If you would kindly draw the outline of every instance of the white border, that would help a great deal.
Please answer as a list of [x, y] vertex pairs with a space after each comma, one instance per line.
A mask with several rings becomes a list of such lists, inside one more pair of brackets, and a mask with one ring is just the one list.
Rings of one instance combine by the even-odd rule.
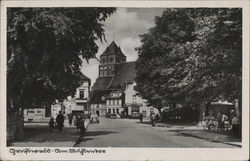
[[[51, 160], [119, 160], [248, 160], [249, 158], [249, 52], [249, 1], [245, 0], [231, 1], [160, 1], [81, 1], [78, 0], [74, 1], [1, 1], [1, 52], [0, 58], [1, 72], [1, 79], [0, 90], [1, 96], [0, 100], [1, 106], [0, 114], [1, 122], [1, 141], [0, 158], [6, 160]], [[243, 106], [242, 115], [243, 123], [242, 148], [163, 148], [104, 148], [107, 152], [106, 154], [88, 155], [61, 154], [57, 155], [53, 154], [41, 154], [37, 155], [33, 154], [25, 155], [27, 154], [13, 156], [7, 151], [10, 149], [5, 147], [6, 143], [5, 139], [6, 137], [6, 122], [1, 120], [6, 119], [6, 44], [6, 7], [143, 7], [147, 8], [150, 7], [167, 8], [196, 7], [238, 7], [243, 8]], [[33, 148], [36, 149], [44, 149], [42, 148]]]

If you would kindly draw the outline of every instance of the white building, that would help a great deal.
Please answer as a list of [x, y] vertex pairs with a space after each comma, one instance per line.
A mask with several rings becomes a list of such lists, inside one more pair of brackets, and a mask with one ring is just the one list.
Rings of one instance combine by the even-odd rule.
[[134, 89], [134, 88], [136, 84], [135, 82], [129, 82], [131, 83], [126, 83], [126, 88], [124, 94], [125, 92], [125, 105], [124, 105], [127, 109], [127, 115], [130, 116], [138, 116], [140, 112], [141, 113], [142, 113], [144, 117], [150, 117], [151, 113], [153, 113], [158, 114], [159, 112], [156, 108], [152, 107], [148, 107], [146, 104], [146, 100], [142, 99], [141, 97], [137, 95], [137, 93]]
[[82, 85], [76, 89], [76, 93], [74, 98], [69, 98], [64, 100], [63, 103], [60, 102], [51, 106], [51, 115], [55, 118], [59, 112], [60, 110], [66, 116], [71, 113], [74, 115], [75, 114], [87, 114], [89, 110], [88, 107], [88, 102], [90, 89], [91, 81], [89, 78], [82, 74], [81, 79], [81, 83]]
[[112, 91], [106, 98], [106, 103], [107, 113], [112, 114], [120, 114], [124, 113], [124, 107], [123, 109], [124, 101], [124, 95], [123, 91], [119, 91], [120, 90], [116, 91]]

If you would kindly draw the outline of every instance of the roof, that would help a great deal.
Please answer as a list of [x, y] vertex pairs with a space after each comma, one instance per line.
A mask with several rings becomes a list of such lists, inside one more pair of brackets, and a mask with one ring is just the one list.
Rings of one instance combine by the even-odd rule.
[[118, 47], [116, 43], [113, 41], [111, 43], [101, 55], [102, 56], [115, 55], [119, 56], [126, 57], [121, 50], [120, 47]]
[[90, 83], [88, 84], [91, 84], [91, 79], [87, 77], [87, 76], [82, 73], [80, 75], [80, 80], [82, 81], [86, 80]]
[[112, 91], [113, 90], [97, 90], [93, 91], [90, 95], [90, 103], [105, 103], [105, 100], [102, 99], [102, 95], [103, 96], [109, 95]]
[[113, 78], [114, 77], [98, 77], [95, 82], [93, 86], [92, 91], [97, 90], [102, 90], [107, 89], [108, 85], [109, 85]]
[[81, 73], [80, 79], [83, 80], [89, 80], [91, 79], [86, 76], [87, 75], [82, 74]]
[[115, 76], [110, 85], [108, 88], [111, 89], [116, 88], [114, 89], [119, 89], [123, 88], [124, 84], [127, 82], [134, 82], [134, 79], [136, 75], [135, 64], [135, 62], [125, 62], [127, 63], [118, 64], [116, 69], [117, 69], [115, 73]]
[[134, 79], [136, 75], [135, 64], [135, 62], [125, 62], [127, 63], [117, 64], [116, 65], [115, 77], [98, 77], [96, 80], [96, 81], [93, 86], [92, 91], [97, 90], [111, 89], [120, 90], [118, 89], [122, 90], [125, 86], [124, 86], [126, 82], [134, 82]]

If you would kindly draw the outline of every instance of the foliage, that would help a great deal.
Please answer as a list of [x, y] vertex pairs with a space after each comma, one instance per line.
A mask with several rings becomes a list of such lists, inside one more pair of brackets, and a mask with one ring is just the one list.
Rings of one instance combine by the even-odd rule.
[[195, 104], [208, 103], [221, 97], [228, 99], [240, 98], [241, 92], [241, 84], [242, 52], [241, 48], [242, 42], [241, 38], [242, 34], [242, 28], [241, 9], [235, 8], [232, 9], [228, 8], [220, 9], [199, 8], [195, 9], [168, 9], [163, 13], [162, 17], [157, 17], [155, 21], [156, 26], [152, 28], [145, 34], [141, 36], [142, 46], [138, 49], [139, 57], [136, 64], [137, 72], [136, 80], [137, 84], [136, 89], [143, 98], [147, 99], [149, 104], [160, 108], [166, 105], [177, 104]]
[[82, 74], [80, 68], [82, 63], [81, 58], [88, 60], [95, 57], [98, 50], [95, 40], [104, 38], [103, 22], [116, 10], [113, 8], [8, 8], [7, 13], [7, 80], [8, 102], [9, 106], [20, 107], [31, 107], [40, 106], [46, 102], [52, 102], [56, 99], [63, 99], [70, 95], [74, 95], [76, 88], [80, 86], [80, 79]]

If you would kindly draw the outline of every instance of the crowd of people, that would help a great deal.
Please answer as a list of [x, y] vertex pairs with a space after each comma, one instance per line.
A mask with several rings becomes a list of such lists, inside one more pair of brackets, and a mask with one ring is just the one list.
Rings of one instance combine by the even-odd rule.
[[[68, 114], [69, 127], [70, 125], [71, 127], [74, 122], [74, 126], [76, 126], [77, 131], [84, 132], [86, 130], [85, 126], [84, 122], [85, 124], [85, 117], [80, 115], [74, 115], [72, 113]], [[65, 117], [62, 113], [60, 110], [58, 116], [57, 114], [55, 121], [53, 117], [52, 116], [49, 122], [49, 128], [52, 133], [54, 129], [58, 129], [59, 133], [60, 132], [63, 130]]]

